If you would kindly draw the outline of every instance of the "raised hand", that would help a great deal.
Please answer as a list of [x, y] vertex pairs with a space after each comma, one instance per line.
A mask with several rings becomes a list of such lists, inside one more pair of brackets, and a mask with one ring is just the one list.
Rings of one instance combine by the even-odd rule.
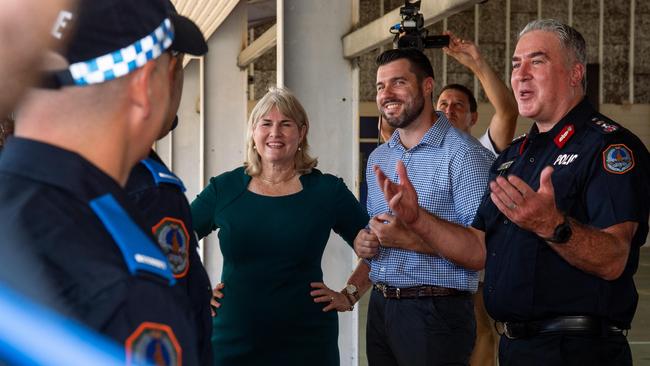
[[540, 187], [536, 192], [525, 182], [518, 177], [511, 175], [507, 179], [500, 176], [494, 181], [490, 182], [491, 199], [500, 211], [511, 221], [523, 229], [533, 232], [542, 237], [551, 237], [556, 226], [563, 220], [562, 215], [556, 207], [554, 189], [551, 178], [554, 169], [549, 166], [542, 170], [540, 177]]
[[417, 219], [419, 215], [419, 210], [417, 194], [408, 177], [404, 164], [401, 160], [397, 162], [396, 168], [400, 183], [393, 183], [385, 175], [378, 166], [374, 166], [374, 169], [378, 184], [382, 190], [392, 212], [402, 220], [406, 225], [413, 224]]
[[452, 57], [465, 66], [474, 71], [478, 68], [479, 64], [482, 60], [481, 55], [476, 45], [472, 41], [459, 38], [450, 31], [444, 33], [450, 36], [450, 41], [449, 46], [443, 48], [443, 52]]

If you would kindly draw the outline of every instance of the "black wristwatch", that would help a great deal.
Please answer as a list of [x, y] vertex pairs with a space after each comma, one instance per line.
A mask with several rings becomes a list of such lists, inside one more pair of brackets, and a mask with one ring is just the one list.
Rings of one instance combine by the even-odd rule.
[[565, 215], [562, 223], [555, 227], [554, 232], [552, 237], [548, 238], [542, 238], [550, 243], [557, 244], [563, 244], [567, 243], [570, 239], [572, 235], [572, 229], [568, 217]]

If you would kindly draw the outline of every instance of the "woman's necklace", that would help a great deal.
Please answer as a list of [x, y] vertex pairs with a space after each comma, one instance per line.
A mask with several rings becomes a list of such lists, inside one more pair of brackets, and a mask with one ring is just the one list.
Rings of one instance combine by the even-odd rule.
[[275, 182], [271, 180], [265, 178], [260, 175], [256, 177], [258, 178], [262, 181], [270, 185], [276, 185], [287, 182], [288, 181], [294, 178], [297, 174], [298, 173], [294, 171], [294, 173], [290, 176], [289, 177], [279, 181]]

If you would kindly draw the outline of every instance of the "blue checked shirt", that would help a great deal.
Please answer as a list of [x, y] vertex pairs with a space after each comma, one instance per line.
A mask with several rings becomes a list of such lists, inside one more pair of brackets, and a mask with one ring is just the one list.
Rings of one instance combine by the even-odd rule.
[[[371, 217], [390, 211], [382, 192], [376, 181], [373, 166], [378, 165], [390, 180], [397, 182], [396, 164], [399, 159], [405, 164], [408, 175], [418, 194], [419, 205], [438, 217], [463, 226], [470, 226], [487, 186], [490, 167], [494, 159], [494, 155], [479, 144], [476, 139], [454, 128], [441, 112], [437, 112], [439, 118], [423, 137], [419, 144], [407, 150], [401, 145], [399, 131], [395, 131], [390, 140], [373, 151], [369, 158], [366, 172], [368, 189], [367, 206], [368, 212]], [[426, 285], [433, 285], [475, 292], [478, 284], [478, 272], [460, 267], [441, 257], [417, 253], [402, 249], [380, 247], [378, 254], [369, 261], [371, 267], [370, 278], [373, 283], [379, 283], [402, 288]]]

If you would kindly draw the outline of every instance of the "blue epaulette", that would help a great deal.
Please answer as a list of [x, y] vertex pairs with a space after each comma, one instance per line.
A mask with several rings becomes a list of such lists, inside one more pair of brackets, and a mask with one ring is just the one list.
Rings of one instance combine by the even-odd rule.
[[176, 282], [168, 263], [167, 259], [155, 244], [132, 220], [111, 194], [106, 194], [90, 202], [90, 206], [102, 222], [120, 249], [123, 255], [130, 273], [134, 275], [139, 272], [147, 272], [168, 280], [171, 287]]
[[182, 181], [164, 165], [155, 160], [151, 158], [148, 158], [141, 161], [141, 162], [151, 173], [156, 184], [165, 183], [176, 185], [184, 192], [187, 191]]

